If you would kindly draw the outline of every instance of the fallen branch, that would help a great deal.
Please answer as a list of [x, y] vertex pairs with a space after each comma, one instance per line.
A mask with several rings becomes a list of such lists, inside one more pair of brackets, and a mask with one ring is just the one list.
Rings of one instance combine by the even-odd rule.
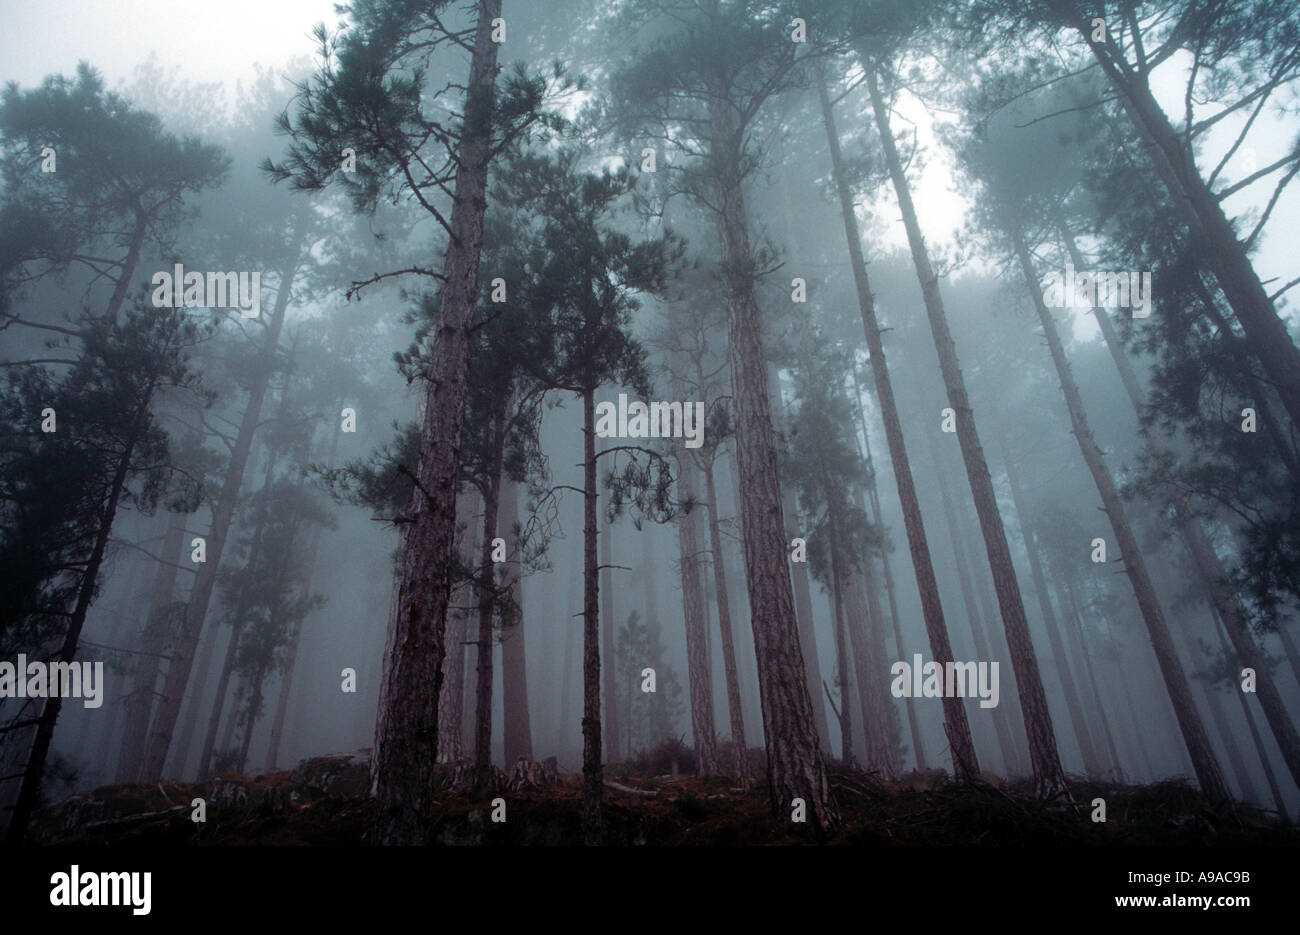
[[152, 821], [156, 819], [170, 817], [181, 814], [190, 808], [185, 805], [180, 805], [169, 809], [119, 818], [102, 820], [88, 823], [84, 828], [86, 832], [105, 830], [112, 828], [126, 828]]
[[659, 793], [657, 791], [641, 790], [635, 789], [606, 779], [604, 783], [609, 788], [629, 794], [645, 797], [657, 797]]

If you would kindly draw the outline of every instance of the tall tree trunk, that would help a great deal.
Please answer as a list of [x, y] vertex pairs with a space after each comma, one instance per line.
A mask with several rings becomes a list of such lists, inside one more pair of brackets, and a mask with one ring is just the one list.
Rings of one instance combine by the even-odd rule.
[[1110, 36], [1095, 41], [1087, 18], [1080, 18], [1076, 25], [1115, 90], [1134, 127], [1146, 145], [1157, 173], [1169, 194], [1169, 201], [1202, 247], [1202, 253], [1238, 319], [1255, 356], [1264, 367], [1293, 423], [1300, 426], [1300, 353], [1250, 261], [1245, 244], [1239, 239], [1219, 200], [1200, 175], [1192, 148], [1185, 143], [1158, 103], [1143, 74], [1130, 67]]
[[[839, 142], [825, 80], [819, 80], [819, 92], [846, 236], [877, 398], [884, 427], [924, 618], [934, 660], [941, 665], [954, 658], [905, 443], [861, 246], [861, 241], [850, 190], [843, 170]], [[946, 697], [942, 699], [945, 731], [952, 756], [955, 777], [961, 782], [976, 779], [981, 775], [965, 709], [960, 698]]]
[[152, 587], [147, 623], [139, 642], [141, 652], [136, 665], [133, 691], [126, 701], [124, 729], [117, 772], [117, 782], [136, 782], [138, 778], [162, 660], [174, 614], [174, 596], [182, 558], [185, 529], [185, 514], [171, 512], [162, 550], [162, 560], [157, 567]]
[[105, 313], [105, 322], [116, 323], [137, 268], [148, 229], [149, 218], [142, 213], [137, 213], [135, 223], [129, 243], [127, 255], [124, 259], [120, 273]]
[[[875, 469], [871, 449], [865, 410], [861, 403], [861, 392], [855, 368], [852, 373], [854, 392], [854, 402], [861, 424], [863, 439], [862, 454], [866, 467], [868, 500], [871, 508], [871, 520], [881, 535], [880, 546], [876, 551], [881, 563], [889, 606], [891, 624], [897, 651], [900, 659], [905, 656], [904, 646], [893, 578], [886, 544]], [[926, 770], [926, 759], [913, 699], [909, 693], [905, 699], [905, 706], [913, 747], [917, 770]], [[874, 576], [871, 567], [872, 555], [867, 555], [866, 580], [869, 598], [875, 593]]]
[[606, 519], [601, 547], [601, 570], [600, 577], [602, 606], [601, 611], [604, 711], [604, 749], [612, 760], [620, 749], [620, 722], [616, 695], [617, 683], [616, 650], [615, 642], [616, 618], [612, 580], [612, 524]]
[[[1283, 703], [1271, 670], [1263, 658], [1246, 622], [1240, 604], [1224, 583], [1225, 572], [1200, 521], [1180, 505], [1175, 508], [1175, 519], [1182, 539], [1192, 558], [1208, 602], [1223, 625], [1242, 665], [1253, 668], [1256, 674], [1257, 693], [1267, 721], [1296, 784], [1300, 788], [1300, 736]], [[1132, 366], [1104, 309], [1094, 306], [1092, 311], [1136, 413], [1141, 416], [1144, 408], [1144, 398]], [[1082, 269], [1083, 258], [1058, 212], [1057, 225], [1073, 261]], [[1153, 435], [1146, 442], [1157, 453], [1164, 447]]]
[[475, 525], [482, 498], [476, 487], [467, 484], [457, 497], [456, 514], [458, 532], [457, 551], [460, 576], [452, 592], [445, 635], [444, 676], [440, 697], [439, 720], [438, 762], [449, 763], [460, 760], [464, 755], [464, 733], [462, 729], [467, 661], [466, 642], [469, 608], [473, 593], [468, 571], [473, 568], [479, 547], [478, 530]]
[[1112, 768], [1112, 777], [1117, 781], [1123, 782], [1123, 770], [1121, 760], [1117, 750], [1111, 727], [1111, 720], [1106, 713], [1098, 687], [1092, 661], [1092, 656], [1083, 634], [1082, 622], [1077, 615], [1068, 613], [1063, 606], [1061, 615], [1064, 619], [1062, 624], [1067, 640], [1075, 657], [1083, 661], [1083, 667], [1087, 677], [1090, 694], [1089, 699], [1095, 718], [1088, 723], [1097, 725], [1106, 744]]
[[[1240, 703], [1243, 716], [1247, 724], [1252, 738], [1253, 746], [1260, 761], [1271, 795], [1279, 816], [1289, 819], [1289, 814], [1274, 771], [1255, 719], [1254, 714], [1246, 700], [1246, 693], [1239, 691], [1233, 691]], [[1214, 628], [1218, 643], [1226, 658], [1231, 659], [1233, 655], [1221, 621], [1216, 613], [1211, 608]]]
[[[936, 473], [947, 528], [954, 555], [959, 585], [968, 616], [976, 651], [980, 659], [992, 661], [994, 657], [983, 626], [967, 559], [966, 544], [962, 536], [951, 494], [945, 476], [944, 463], [932, 434], [927, 432], [926, 436]], [[1016, 770], [1017, 750], [1004, 707], [1000, 705], [992, 711], [992, 719], [1006, 775], [1011, 776]]]
[[[284, 668], [278, 689], [276, 708], [270, 730], [266, 760], [266, 769], [273, 771], [277, 768], [289, 702], [292, 695], [293, 679], [297, 664], [298, 654], [306, 618], [300, 618], [294, 622], [286, 650]], [[317, 526], [312, 536], [305, 578], [304, 592], [309, 593], [309, 585], [316, 570], [321, 541], [324, 532], [323, 527]], [[332, 433], [326, 461], [326, 465], [332, 465], [336, 456], [340, 434]]]
[[1017, 231], [1012, 231], [1017, 255], [1047, 340], [1051, 355], [1066, 402], [1077, 443], [1096, 485], [1109, 520], [1159, 665], [1189, 755], [1203, 793], [1213, 802], [1228, 802], [1231, 797], [1200, 717], [1195, 708], [1190, 688], [1143, 558], [1112, 477], [1093, 436], [1057, 330], [1037, 288], [1037, 278], [1023, 238]]
[[[836, 668], [839, 697], [838, 719], [841, 738], [841, 759], [845, 768], [854, 767], [852, 736], [852, 722], [850, 698], [852, 683], [849, 676], [844, 603], [845, 578], [838, 544], [842, 542], [834, 518], [828, 518], [829, 538], [828, 550], [831, 566], [830, 594], [836, 656]], [[867, 707], [865, 697], [860, 695], [864, 716]], [[829, 496], [830, 489], [823, 478], [823, 492]], [[831, 508], [828, 501], [828, 515]]]
[[438, 709], [455, 535], [455, 494], [465, 407], [470, 325], [476, 303], [492, 131], [499, 44], [491, 40], [492, 20], [501, 14], [501, 0], [479, 0], [464, 120], [457, 151], [455, 188], [437, 326], [430, 338], [430, 358], [421, 422], [420, 459], [405, 534], [397, 614], [389, 637], [375, 736], [371, 784], [375, 802], [371, 841], [381, 844], [423, 844], [430, 840], [433, 828], [432, 804], [437, 747]]
[[[161, 780], [182, 704], [188, 693], [196, 706], [202, 701], [208, 667], [206, 654], [192, 689], [189, 684], [197, 647], [203, 632], [224, 549], [238, 501], [239, 494], [266, 393], [275, 369], [278, 344], [300, 258], [297, 253], [281, 273], [276, 301], [260, 355], [260, 359], [220, 491], [214, 504], [212, 524], [206, 539], [206, 562], [198, 566], [194, 585], [172, 648], [163, 690], [150, 728], [145, 757], [140, 770], [140, 781], [152, 785]], [[188, 733], [181, 746], [188, 751]], [[184, 759], [181, 755], [178, 769], [184, 769]]]
[[716, 188], [717, 226], [725, 267], [724, 297], [728, 321], [728, 349], [734, 402], [736, 453], [740, 482], [741, 525], [762, 710], [771, 806], [777, 816], [792, 816], [796, 798], [803, 801], [806, 823], [815, 836], [829, 835], [839, 826], [838, 806], [831, 792], [816, 728], [795, 615], [770, 404], [753, 277], [754, 261], [743, 194], [740, 160], [743, 134], [735, 113], [718, 98], [709, 104], [710, 155]]
[[490, 790], [492, 779], [491, 742], [494, 663], [492, 636], [497, 583], [496, 566], [492, 559], [493, 541], [497, 533], [504, 450], [504, 413], [499, 413], [495, 420], [494, 437], [496, 444], [484, 495], [481, 556], [479, 565], [477, 659], [475, 713], [475, 769], [474, 792], [477, 797], [485, 797]]
[[590, 846], [603, 844], [603, 772], [600, 721], [599, 587], [597, 554], [598, 518], [597, 458], [595, 443], [594, 391], [588, 388], [582, 395], [584, 418], [584, 503], [583, 710], [582, 728], [583, 740], [583, 826], [585, 844]]
[[735, 774], [744, 788], [749, 788], [750, 778], [738, 669], [732, 629], [724, 554], [718, 514], [718, 501], [714, 475], [715, 461], [710, 457], [702, 467], [705, 483], [705, 495], [715, 589], [715, 599], [717, 603], [732, 744], [735, 755]]
[[503, 587], [514, 609], [511, 625], [503, 628], [501, 637], [502, 655], [503, 723], [504, 758], [508, 767], [520, 759], [534, 760], [527, 683], [524, 624], [525, 620], [522, 587], [522, 551], [516, 526], [520, 519], [519, 494], [520, 483], [506, 479], [501, 495], [500, 516], [504, 522], [508, 564]]
[[694, 504], [690, 512], [679, 512], [677, 519], [681, 561], [680, 560], [692, 730], [698, 773], [703, 774], [717, 774], [718, 770], [710, 656], [706, 640], [708, 617], [701, 568], [703, 552], [699, 542], [699, 510], [695, 463], [689, 451], [681, 451], [679, 458], [679, 500]]
[[[196, 776], [199, 781], [208, 779], [217, 734], [231, 678], [236, 665], [240, 640], [245, 625], [243, 619], [234, 619], [231, 624], [231, 632], [224, 661], [218, 682]], [[266, 469], [262, 487], [263, 501], [260, 505], [247, 563], [248, 567], [256, 568], [261, 557], [261, 545], [270, 510], [266, 499], [273, 483], [278, 451], [273, 449], [268, 452]], [[284, 414], [284, 398], [282, 392], [279, 416]]]
[[[59, 663], [73, 665], [87, 613], [95, 595], [97, 582], [121, 498], [131, 466], [131, 460], [147, 419], [148, 408], [156, 384], [152, 381], [142, 396], [142, 401], [134, 414], [129, 434], [108, 489], [108, 497], [100, 516], [96, 537], [77, 590], [77, 598], [69, 618], [68, 627], [58, 658]], [[52, 693], [43, 706], [6, 837], [8, 844], [20, 844], [25, 840], [29, 821], [37, 805], [50, 745], [63, 701], [61, 696]]]
[[[810, 578], [806, 562], [790, 563], [791, 577], [800, 645], [808, 688], [812, 704], [815, 728], [821, 744], [828, 752], [831, 748], [825, 706], [822, 702], [822, 679], [815, 632]], [[775, 426], [779, 436], [788, 437], [788, 416], [781, 393], [779, 375], [775, 364], [767, 362], [767, 378]], [[801, 535], [798, 529], [799, 514], [796, 501], [791, 491], [783, 487], [781, 492], [782, 500], [782, 513], [785, 524], [787, 542]], [[739, 483], [736, 472], [737, 512], [739, 516]]]
[[884, 155], [902, 215], [928, 318], [949, 403], [956, 414], [956, 433], [981, 528], [1021, 702], [1035, 784], [1040, 795], [1052, 795], [1066, 786], [1051, 719], [1028, 625], [1024, 605], [986, 459], [984, 455], [940, 295], [937, 277], [933, 271], [912, 199], [906, 173], [893, 138], [888, 109], [879, 87], [875, 64], [869, 56], [861, 56]]
[[1069, 655], [1065, 648], [1056, 614], [1052, 605], [1041, 563], [1040, 550], [1029, 524], [1029, 514], [1017, 467], [1008, 449], [1005, 434], [998, 433], [1003, 459], [1022, 538], [1031, 569], [1031, 579], [1061, 679], [1061, 683], [1072, 725], [1078, 740], [1086, 774], [1092, 778], [1099, 777], [1103, 772], [1069, 664]]

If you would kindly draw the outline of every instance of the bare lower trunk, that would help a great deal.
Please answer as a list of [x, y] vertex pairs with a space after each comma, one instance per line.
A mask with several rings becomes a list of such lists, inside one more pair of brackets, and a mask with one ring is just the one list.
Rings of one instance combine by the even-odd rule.
[[[937, 475], [945, 521], [952, 546], [960, 590], [967, 613], [977, 654], [980, 659], [992, 661], [994, 657], [982, 621], [967, 557], [966, 544], [959, 525], [940, 454], [931, 434], [926, 434]], [[1004, 707], [1000, 705], [993, 709], [991, 717], [1001, 753], [1005, 774], [1009, 776], [1015, 774], [1017, 750]]]
[[[491, 742], [494, 660], [492, 641], [494, 611], [496, 604], [496, 563], [492, 561], [493, 541], [497, 533], [502, 469], [503, 447], [499, 445], [484, 494], [484, 513], [482, 531], [481, 560], [479, 566], [477, 660], [475, 710], [475, 794], [481, 798], [490, 790], [492, 776]], [[497, 419], [496, 437], [503, 438], [502, 419]]]
[[711, 664], [706, 637], [708, 615], [701, 566], [704, 553], [699, 542], [699, 508], [695, 486], [695, 466], [688, 451], [679, 458], [680, 471], [679, 482], [680, 500], [694, 502], [695, 506], [689, 513], [683, 512], [678, 514], [678, 527], [690, 704], [693, 741], [696, 753], [697, 771], [702, 774], [714, 774], [718, 772], [712, 689]]
[[[836, 678], [839, 691], [839, 706], [838, 715], [841, 744], [841, 759], [845, 767], [852, 768], [854, 764], [852, 737], [852, 720], [850, 696], [852, 685], [849, 675], [849, 665], [844, 606], [844, 581], [842, 565], [835, 545], [842, 541], [833, 530], [830, 537], [833, 544], [829, 550], [832, 567], [830, 587], [832, 618], [836, 656]], [[859, 696], [864, 712], [866, 707], [865, 696]]]
[[[889, 606], [891, 626], [899, 658], [906, 658], [891, 567], [884, 537], [884, 528], [880, 506], [876, 475], [865, 411], [861, 404], [861, 392], [855, 369], [852, 375], [854, 390], [854, 402], [861, 423], [863, 438], [863, 455], [867, 470], [867, 489], [872, 521], [882, 537], [880, 547], [865, 557], [866, 565], [865, 573], [868, 597], [872, 598], [875, 593], [872, 559], [877, 555], [880, 559]], [[910, 692], [904, 700], [917, 770], [926, 770], [926, 758], [913, 699]]]
[[616, 694], [616, 650], [615, 641], [616, 619], [612, 581], [612, 524], [606, 521], [601, 547], [601, 571], [600, 575], [602, 607], [601, 616], [604, 710], [604, 748], [608, 757], [615, 758], [620, 747], [620, 724]]
[[534, 760], [527, 687], [522, 576], [522, 553], [515, 525], [519, 520], [519, 483], [507, 479], [501, 495], [500, 519], [504, 523], [508, 562], [504, 586], [514, 612], [509, 627], [503, 627], [502, 636], [503, 732], [505, 762], [509, 768], [519, 759]]
[[1116, 487], [1093, 436], [1057, 330], [1037, 288], [1037, 279], [1024, 240], [1014, 233], [1017, 255], [1043, 329], [1067, 405], [1077, 443], [1092, 475], [1115, 536], [1122, 560], [1149, 635], [1190, 758], [1203, 793], [1213, 802], [1229, 801], [1231, 797], [1200, 717], [1195, 708], [1188, 683], [1143, 558]]
[[734, 767], [736, 775], [743, 787], [749, 787], [750, 777], [738, 669], [732, 629], [724, 554], [718, 516], [718, 504], [714, 473], [714, 461], [709, 461], [703, 468], [708, 513], [707, 518], [715, 586], [715, 599], [717, 603], [732, 742], [736, 761]]
[[880, 625], [878, 601], [873, 599], [874, 583], [863, 570], [855, 570], [848, 578], [845, 594], [846, 624], [853, 656], [866, 745], [866, 768], [883, 778], [895, 778], [898, 773], [897, 749], [894, 743], [891, 720], [892, 704], [889, 688], [889, 667], [884, 658], [883, 630]]
[[597, 552], [598, 522], [598, 499], [595, 437], [594, 394], [590, 389], [583, 394], [584, 430], [584, 551], [583, 650], [583, 818], [584, 840], [588, 846], [603, 844], [603, 773], [600, 718], [599, 587]]
[[[803, 658], [808, 689], [812, 703], [815, 728], [822, 746], [826, 750], [831, 750], [825, 706], [822, 702], [822, 680], [814, 624], [810, 577], [806, 562], [790, 563], [792, 585], [801, 653]], [[774, 423], [779, 434], [786, 434], [787, 415], [780, 390], [779, 377], [776, 366], [769, 362], [767, 369], [768, 388], [771, 398]], [[789, 489], [782, 488], [782, 513], [786, 528], [786, 542], [801, 535], [798, 527], [799, 515], [796, 501]], [[737, 472], [735, 485], [739, 505], [739, 481]]]
[[[838, 136], [835, 130], [829, 98], [824, 82], [818, 82], [822, 106], [866, 341], [869, 350], [874, 384], [900, 500], [909, 549], [932, 653], [939, 665], [954, 659], [920, 508], [883, 347], [880, 328], [862, 254], [859, 230], [852, 206], [852, 197], [842, 169]], [[952, 757], [955, 777], [961, 781], [976, 779], [981, 774], [965, 710], [960, 698], [946, 696], [942, 701], [945, 729]]]
[[445, 634], [444, 678], [440, 696], [438, 758], [439, 763], [455, 762], [464, 756], [464, 736], [463, 725], [467, 661], [466, 641], [470, 606], [473, 592], [467, 571], [473, 567], [480, 545], [477, 518], [483, 501], [477, 489], [467, 484], [457, 498], [456, 512], [458, 533], [457, 554], [462, 576], [452, 591]]
[[1072, 725], [1077, 739], [1087, 775], [1094, 778], [1101, 775], [1102, 770], [1069, 664], [1069, 655], [1065, 650], [1057, 617], [1053, 608], [1042, 569], [1040, 551], [1028, 524], [1028, 512], [1017, 469], [1003, 436], [1000, 440], [1014, 507], [1019, 521], [1021, 533], [1031, 570], [1031, 579], [1056, 662]]
[[885, 156], [905, 226], [949, 402], [956, 415], [956, 433], [977, 513], [1003, 622], [1022, 708], [1035, 785], [1040, 795], [1051, 795], [1064, 788], [1065, 780], [1059, 758], [1051, 716], [1002, 519], [940, 295], [937, 277], [933, 271], [914, 207], [907, 178], [892, 133], [888, 109], [880, 90], [874, 62], [863, 56], [868, 86]]
[[825, 764], [816, 731], [795, 614], [766, 372], [752, 271], [754, 266], [740, 172], [742, 133], [733, 112], [715, 100], [709, 106], [710, 157], [716, 189], [717, 225], [727, 276], [724, 285], [738, 472], [740, 477], [741, 525], [767, 755], [770, 802], [775, 814], [788, 821], [800, 799], [805, 808], [806, 825], [816, 836], [832, 834], [840, 823], [838, 808], [829, 786]]
[[161, 553], [162, 559], [157, 568], [152, 588], [147, 622], [139, 642], [141, 653], [137, 660], [133, 689], [125, 705], [125, 723], [117, 773], [117, 782], [134, 782], [138, 779], [164, 651], [166, 647], [170, 625], [174, 617], [176, 583], [179, 574], [185, 528], [185, 514], [171, 513]]

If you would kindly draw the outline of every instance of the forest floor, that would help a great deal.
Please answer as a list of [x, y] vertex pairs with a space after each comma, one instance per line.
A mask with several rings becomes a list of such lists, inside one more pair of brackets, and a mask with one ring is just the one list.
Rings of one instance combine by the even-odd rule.
[[[1073, 781], [1069, 800], [1036, 800], [1028, 783], [953, 785], [938, 771], [911, 774], [897, 781], [882, 781], [862, 772], [834, 769], [831, 780], [844, 826], [832, 843], [851, 845], [1163, 845], [1300, 844], [1300, 831], [1272, 815], [1241, 804], [1231, 811], [1211, 809], [1189, 784], [1171, 781], [1139, 786]], [[294, 770], [252, 776], [224, 776], [202, 783], [167, 782], [153, 786], [115, 784], [70, 797], [41, 810], [33, 821], [32, 840], [44, 844], [174, 845], [193, 844], [364, 845], [368, 811], [365, 758], [341, 755], [306, 760]], [[729, 778], [642, 774], [625, 765], [607, 768], [604, 810], [608, 843], [626, 845], [761, 845], [806, 843], [789, 825], [773, 818], [763, 787], [742, 791]], [[560, 845], [581, 843], [581, 775], [560, 772], [557, 783], [546, 788], [501, 793], [508, 805], [507, 821], [491, 821], [492, 804], [455, 791], [439, 791], [435, 806], [439, 843], [454, 845]], [[1106, 799], [1106, 822], [1092, 822], [1093, 799]], [[204, 799], [206, 822], [192, 821], [197, 798]]]

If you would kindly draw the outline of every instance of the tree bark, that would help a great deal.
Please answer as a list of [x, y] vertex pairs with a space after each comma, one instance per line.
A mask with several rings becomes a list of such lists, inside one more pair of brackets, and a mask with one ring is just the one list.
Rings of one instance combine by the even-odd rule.
[[677, 520], [681, 561], [680, 566], [682, 588], [692, 732], [696, 755], [697, 771], [701, 774], [716, 774], [718, 770], [710, 658], [706, 638], [708, 615], [701, 569], [703, 551], [700, 546], [698, 532], [699, 507], [694, 462], [689, 451], [681, 451], [679, 458], [679, 500], [692, 503], [691, 512], [679, 512]]
[[481, 560], [479, 565], [477, 659], [475, 711], [475, 768], [474, 791], [477, 797], [484, 797], [490, 789], [492, 777], [491, 743], [494, 660], [492, 640], [494, 611], [496, 606], [496, 563], [492, 560], [493, 541], [497, 533], [504, 450], [504, 413], [495, 418], [494, 437], [497, 441], [494, 457], [483, 493], [484, 511], [482, 530]]
[[598, 517], [597, 460], [595, 441], [594, 391], [588, 388], [582, 395], [584, 418], [584, 527], [583, 688], [584, 710], [582, 722], [583, 746], [583, 829], [586, 846], [603, 844], [603, 771], [600, 720], [599, 584], [597, 555]]
[[1189, 755], [1203, 793], [1212, 802], [1229, 802], [1231, 797], [1200, 717], [1195, 708], [1189, 685], [1148, 572], [1116, 487], [1093, 436], [1057, 330], [1039, 292], [1032, 262], [1022, 236], [1011, 230], [1018, 259], [1045, 334], [1066, 402], [1077, 443], [1096, 485], [1109, 520], [1149, 636]]
[[[813, 709], [814, 723], [819, 740], [825, 750], [831, 750], [825, 704], [821, 703], [822, 679], [814, 623], [810, 578], [806, 563], [791, 563], [790, 568], [801, 654], [803, 658], [807, 684]], [[768, 389], [771, 397], [774, 422], [779, 435], [787, 436], [788, 415], [781, 394], [779, 376], [775, 364], [769, 362], [767, 366]], [[782, 487], [782, 513], [786, 528], [786, 542], [801, 535], [798, 529], [799, 514], [795, 498], [788, 489]], [[739, 484], [736, 472], [737, 512], [739, 516]]]
[[439, 718], [438, 763], [452, 763], [464, 757], [464, 734], [463, 727], [467, 661], [466, 639], [472, 588], [465, 571], [473, 567], [480, 545], [475, 522], [483, 500], [480, 493], [470, 485], [466, 485], [457, 497], [456, 514], [458, 533], [457, 549], [458, 561], [463, 577], [456, 584], [452, 592], [445, 635], [444, 678], [440, 695]]
[[617, 622], [614, 606], [612, 579], [612, 524], [606, 519], [601, 548], [601, 570], [600, 577], [602, 606], [601, 610], [604, 710], [604, 739], [603, 748], [611, 759], [617, 756], [620, 749], [620, 722], [616, 695], [617, 677], [615, 635]]
[[[850, 190], [845, 176], [828, 93], [823, 79], [818, 85], [846, 236], [877, 398], [899, 495], [902, 515], [933, 658], [939, 665], [954, 659], [924, 525], [884, 351], [880, 328], [862, 254], [861, 242]], [[946, 697], [942, 699], [944, 726], [952, 756], [955, 778], [961, 781], [978, 779], [980, 770], [965, 709], [960, 698]]]
[[[855, 369], [852, 375], [854, 390], [854, 401], [863, 432], [863, 445], [862, 454], [866, 465], [867, 489], [872, 521], [882, 537], [877, 553], [882, 567], [896, 649], [901, 660], [905, 654], [894, 584], [886, 544], [875, 469], [872, 455], [865, 411], [861, 404], [861, 391]], [[904, 700], [917, 770], [926, 770], [926, 758], [913, 699], [909, 693]], [[871, 564], [872, 556], [867, 555], [866, 560], [866, 583], [869, 597], [875, 593]]]
[[465, 407], [470, 325], [476, 303], [495, 95], [494, 88], [499, 44], [491, 40], [492, 20], [500, 15], [502, 0], [479, 0], [464, 124], [458, 145], [455, 187], [437, 328], [431, 339], [431, 362], [421, 417], [420, 461], [407, 524], [397, 611], [388, 646], [376, 728], [371, 783], [375, 804], [371, 841], [381, 844], [424, 844], [433, 834], [432, 805], [438, 729], [438, 710], [455, 533], [455, 494]]
[[705, 481], [705, 493], [707, 509], [707, 520], [711, 551], [726, 685], [731, 736], [735, 758], [735, 774], [744, 789], [751, 784], [738, 669], [731, 622], [730, 605], [727, 588], [727, 576], [718, 513], [718, 502], [714, 474], [714, 462], [711, 458], [702, 468]]
[[941, 299], [938, 280], [932, 268], [911, 195], [904, 168], [893, 137], [888, 110], [880, 90], [874, 62], [865, 54], [862, 59], [884, 154], [904, 222], [950, 406], [956, 412], [956, 432], [981, 529], [1005, 630], [1024, 718], [1035, 785], [1040, 795], [1054, 795], [1066, 786], [1050, 714], [1027, 621], [1025, 609], [992, 482]]
[[[945, 477], [944, 464], [932, 434], [927, 433], [927, 439], [937, 476], [937, 482], [954, 557], [960, 590], [966, 607], [976, 651], [980, 659], [992, 661], [994, 657], [986, 635], [975, 593], [965, 545], [950, 492]], [[1005, 711], [1000, 704], [991, 713], [1006, 776], [1012, 775], [1016, 769], [1017, 750]]]
[[1069, 657], [1062, 640], [1060, 627], [1051, 601], [1042, 567], [1039, 548], [1029, 525], [1027, 506], [1018, 472], [1004, 436], [999, 436], [1013, 504], [1019, 523], [1022, 538], [1031, 569], [1031, 579], [1060, 676], [1070, 718], [1077, 738], [1086, 774], [1094, 779], [1103, 773], [1069, 664]]
[[[1179, 504], [1175, 509], [1175, 519], [1182, 539], [1192, 558], [1208, 602], [1221, 622], [1242, 664], [1255, 669], [1257, 692], [1266, 719], [1296, 784], [1300, 788], [1300, 738], [1282, 700], [1270, 668], [1262, 657], [1238, 601], [1224, 583], [1224, 570], [1200, 521]], [[1104, 309], [1094, 306], [1092, 311], [1136, 413], [1140, 416], [1144, 408], [1144, 398], [1132, 366]], [[1073, 261], [1082, 269], [1083, 259], [1072, 236], [1058, 214], [1057, 225]], [[1164, 447], [1155, 437], [1147, 437], [1147, 445], [1157, 452]]]
[[740, 479], [741, 525], [762, 707], [771, 807], [778, 816], [792, 816], [795, 798], [803, 801], [806, 822], [815, 837], [832, 834], [840, 823], [838, 807], [831, 792], [816, 730], [795, 615], [766, 370], [760, 331], [760, 314], [754, 290], [754, 261], [742, 188], [741, 160], [743, 128], [734, 109], [720, 97], [709, 101], [709, 144], [717, 209], [716, 222], [725, 267], [724, 296], [728, 322], [728, 347], [735, 416], [736, 457]]
[[527, 686], [522, 578], [522, 551], [516, 526], [520, 519], [519, 502], [520, 483], [506, 479], [501, 495], [500, 516], [504, 523], [508, 565], [503, 586], [515, 610], [512, 625], [502, 630], [503, 733], [505, 762], [509, 768], [519, 759], [534, 760]]

